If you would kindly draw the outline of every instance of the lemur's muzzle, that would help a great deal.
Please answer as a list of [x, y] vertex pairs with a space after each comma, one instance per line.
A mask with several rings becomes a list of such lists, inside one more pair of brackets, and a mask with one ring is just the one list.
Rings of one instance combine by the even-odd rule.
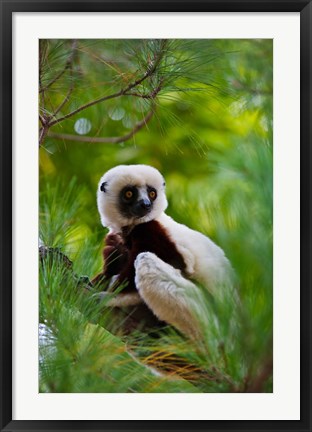
[[146, 198], [143, 198], [137, 202], [133, 210], [134, 214], [138, 217], [142, 217], [149, 213], [152, 207], [152, 204], [150, 200]]

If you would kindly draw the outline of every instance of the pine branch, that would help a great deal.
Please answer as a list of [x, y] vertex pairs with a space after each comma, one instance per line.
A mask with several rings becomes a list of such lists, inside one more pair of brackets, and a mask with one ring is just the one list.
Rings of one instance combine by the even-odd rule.
[[49, 259], [50, 263], [54, 260], [61, 262], [68, 271], [71, 272], [76, 285], [85, 290], [89, 291], [93, 289], [93, 286], [90, 281], [88, 277], [84, 276], [79, 276], [73, 272], [73, 262], [58, 248], [53, 248], [45, 246], [39, 246], [39, 256], [41, 264], [45, 260]]
[[113, 143], [115, 144], [127, 141], [131, 138], [141, 129], [148, 123], [153, 116], [156, 108], [152, 108], [152, 109], [141, 121], [136, 124], [130, 132], [124, 135], [115, 137], [96, 137], [82, 136], [70, 134], [55, 133], [50, 131], [48, 134], [49, 137], [56, 139], [60, 139], [85, 143]]
[[[110, 95], [104, 96], [89, 102], [61, 117], [53, 120], [55, 116], [64, 106], [68, 101], [73, 90], [73, 79], [66, 96], [59, 106], [55, 109], [54, 114], [48, 117], [40, 116], [40, 119], [42, 126], [39, 133], [39, 146], [41, 145], [48, 134], [50, 128], [55, 125], [67, 119], [72, 117], [82, 111], [93, 106], [106, 101], [123, 96], [139, 96], [138, 92], [131, 93], [131, 90], [136, 88], [155, 73], [165, 53], [165, 48], [167, 44], [167, 40], [162, 40], [158, 51], [153, 60], [147, 68], [146, 72], [142, 76], [119, 91]], [[151, 118], [154, 112], [154, 106], [152, 109], [142, 121], [137, 123], [130, 132], [120, 137], [108, 137], [104, 138], [98, 137], [91, 138], [65, 134], [59, 134], [51, 132], [50, 131], [49, 136], [59, 139], [64, 139], [73, 141], [86, 142], [111, 143], [119, 143], [128, 140], [142, 128]], [[140, 95], [144, 99], [149, 99], [154, 100], [160, 91], [163, 85], [163, 79], [161, 79], [155, 89], [151, 93]], [[42, 95], [44, 94], [44, 90], [50, 87], [67, 69], [72, 67], [73, 54], [67, 61], [63, 71], [54, 78], [50, 84], [43, 89]], [[76, 48], [76, 45], [73, 45], [73, 52]]]
[[67, 59], [63, 69], [44, 87], [42, 87], [39, 89], [39, 93], [41, 93], [49, 89], [54, 83], [60, 79], [63, 75], [72, 65], [77, 47], [77, 41], [75, 38], [72, 42], [71, 48], [71, 52], [68, 58]]
[[[75, 110], [67, 114], [62, 117], [48, 123], [50, 127], [65, 120], [86, 109], [99, 103], [125, 95], [129, 94], [129, 91], [136, 87], [148, 78], [152, 76], [156, 70], [162, 58], [163, 58], [165, 45], [167, 41], [164, 40], [160, 50], [155, 60], [151, 66], [147, 70], [143, 76], [132, 83], [131, 83], [126, 87], [118, 92], [110, 95], [104, 96], [95, 100], [89, 102], [81, 106]], [[159, 89], [156, 94], [161, 90]]]
[[61, 110], [69, 100], [72, 93], [74, 89], [74, 82], [73, 75], [72, 66], [70, 67], [70, 71], [71, 79], [70, 86], [66, 95], [64, 99], [56, 109], [54, 113], [53, 112], [53, 117], [55, 117], [58, 112], [61, 111]]
[[39, 119], [42, 125], [44, 126], [46, 122], [45, 118], [40, 114], [39, 115]]

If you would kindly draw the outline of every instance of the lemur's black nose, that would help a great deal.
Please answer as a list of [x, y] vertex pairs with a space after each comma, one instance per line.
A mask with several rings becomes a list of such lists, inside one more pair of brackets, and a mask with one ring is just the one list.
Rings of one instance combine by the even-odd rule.
[[148, 209], [152, 206], [150, 205], [152, 205], [150, 200], [146, 199], [141, 199], [139, 202], [140, 207], [147, 210]]

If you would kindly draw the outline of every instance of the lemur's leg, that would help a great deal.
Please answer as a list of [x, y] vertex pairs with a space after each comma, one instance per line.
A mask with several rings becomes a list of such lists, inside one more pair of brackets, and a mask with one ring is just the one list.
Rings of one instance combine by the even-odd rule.
[[183, 333], [194, 338], [200, 335], [199, 323], [195, 316], [199, 311], [200, 303], [200, 291], [193, 283], [182, 276], [180, 271], [174, 268], [160, 259], [154, 254], [149, 252], [145, 252], [138, 255], [135, 261], [136, 274], [135, 279], [136, 286], [140, 295], [148, 306], [160, 320], [164, 321], [174, 326]]
[[129, 293], [121, 294], [114, 295], [106, 291], [103, 291], [98, 293], [94, 294], [94, 297], [98, 299], [100, 301], [104, 301], [106, 306], [113, 307], [117, 307], [121, 308], [129, 306], [134, 306], [144, 302], [138, 293], [138, 292]]

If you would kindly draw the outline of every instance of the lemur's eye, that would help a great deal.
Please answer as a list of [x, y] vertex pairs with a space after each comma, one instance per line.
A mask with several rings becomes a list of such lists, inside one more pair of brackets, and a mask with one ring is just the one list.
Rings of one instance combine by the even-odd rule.
[[124, 194], [124, 197], [127, 199], [131, 199], [133, 196], [133, 192], [130, 190], [126, 190]]
[[151, 190], [149, 193], [149, 197], [153, 200], [155, 200], [157, 195], [156, 191], [155, 190]]

